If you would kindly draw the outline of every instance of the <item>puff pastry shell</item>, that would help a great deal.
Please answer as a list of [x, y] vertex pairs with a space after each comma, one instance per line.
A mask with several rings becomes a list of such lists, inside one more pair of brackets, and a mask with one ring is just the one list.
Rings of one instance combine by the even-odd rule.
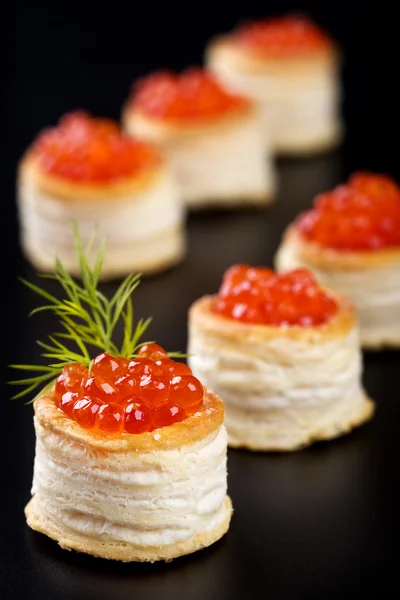
[[243, 447], [253, 450], [288, 451], [303, 447], [315, 441], [337, 437], [370, 418], [373, 412], [373, 404], [367, 397], [361, 385], [361, 357], [354, 311], [347, 301], [340, 299], [340, 311], [329, 323], [318, 327], [276, 327], [246, 324], [222, 317], [211, 311], [212, 297], [205, 297], [194, 303], [189, 312], [189, 342], [190, 366], [197, 377], [224, 400], [226, 413], [225, 422], [228, 433], [228, 444], [233, 447]]
[[118, 277], [137, 271], [147, 274], [167, 268], [180, 260], [185, 252], [184, 211], [175, 183], [168, 168], [162, 163], [146, 174], [116, 183], [99, 185], [78, 183], [55, 177], [41, 171], [34, 156], [28, 153], [21, 161], [18, 180], [18, 198], [22, 247], [26, 256], [36, 268], [42, 271], [53, 271], [56, 254], [71, 274], [79, 275], [71, 228], [71, 218], [78, 224], [83, 241], [87, 242], [96, 226], [99, 236], [107, 238], [107, 248], [101, 278], [106, 279]]
[[44, 394], [35, 401], [35, 427], [37, 439], [32, 497], [26, 508], [28, 526], [56, 540], [63, 548], [73, 549], [99, 557], [124, 561], [167, 561], [211, 545], [225, 534], [229, 526], [232, 510], [230, 499], [226, 494], [227, 484], [226, 461], [227, 438], [223, 420], [223, 403], [211, 393], [206, 393], [204, 409], [179, 423], [143, 434], [100, 435], [84, 429], [57, 409], [51, 392]]

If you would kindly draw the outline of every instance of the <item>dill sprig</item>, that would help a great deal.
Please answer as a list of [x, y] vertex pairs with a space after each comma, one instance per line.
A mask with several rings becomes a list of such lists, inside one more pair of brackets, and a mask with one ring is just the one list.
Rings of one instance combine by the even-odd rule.
[[[80, 271], [80, 283], [74, 280], [67, 271], [60, 260], [56, 257], [54, 274], [42, 274], [41, 277], [58, 281], [66, 297], [59, 298], [51, 294], [44, 289], [21, 278], [22, 283], [45, 300], [45, 304], [31, 311], [30, 315], [45, 311], [53, 312], [59, 320], [62, 331], [49, 335], [46, 342], [36, 341], [42, 350], [41, 356], [47, 359], [49, 364], [45, 366], [17, 364], [9, 365], [14, 369], [36, 373], [30, 377], [8, 382], [12, 385], [24, 386], [24, 389], [13, 397], [15, 399], [28, 395], [39, 387], [50, 387], [65, 366], [71, 363], [80, 363], [90, 369], [92, 360], [88, 346], [96, 348], [101, 352], [107, 352], [113, 355], [130, 358], [136, 354], [141, 346], [149, 342], [139, 342], [150, 324], [152, 318], [140, 319], [134, 325], [134, 314], [131, 295], [140, 283], [140, 274], [128, 275], [120, 285], [110, 300], [98, 289], [98, 285], [103, 263], [106, 244], [105, 238], [101, 241], [93, 269], [89, 266], [89, 258], [95, 238], [95, 233], [91, 237], [88, 244], [84, 247], [76, 224], [73, 222], [74, 243]], [[123, 339], [120, 347], [112, 340], [116, 325], [122, 321], [123, 327]], [[168, 353], [171, 357], [184, 357], [179, 353]]]

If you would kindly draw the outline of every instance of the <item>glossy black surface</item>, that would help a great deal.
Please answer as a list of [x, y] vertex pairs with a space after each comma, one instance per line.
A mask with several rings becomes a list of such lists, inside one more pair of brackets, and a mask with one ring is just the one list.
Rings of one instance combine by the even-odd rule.
[[[166, 565], [117, 564], [63, 551], [52, 541], [27, 529], [22, 509], [29, 498], [34, 452], [32, 408], [9, 400], [10, 391], [3, 382], [12, 375], [4, 368], [0, 421], [0, 600], [74, 600], [137, 599], [240, 600], [250, 598], [282, 599], [361, 598], [371, 592], [382, 598], [387, 584], [397, 585], [399, 523], [399, 352], [365, 354], [365, 386], [378, 405], [376, 418], [350, 435], [291, 455], [274, 455], [229, 451], [229, 488], [235, 510], [229, 534], [214, 547]], [[133, 76], [159, 66], [160, 55], [166, 67], [201, 61], [201, 47], [212, 32], [229, 28], [244, 10], [233, 6], [230, 16], [218, 15], [207, 2], [204, 10], [163, 6], [155, 25], [151, 24], [152, 6], [140, 13], [139, 27], [133, 28], [134, 10], [123, 3], [113, 2], [114, 12], [95, 2], [71, 2], [67, 12], [57, 8], [55, 3], [16, 2], [17, 10], [6, 23], [8, 30], [16, 24], [17, 37], [9, 47], [11, 53], [5, 70], [6, 82], [4, 131], [7, 144], [2, 162], [1, 193], [5, 209], [2, 242], [8, 244], [2, 257], [2, 368], [8, 362], [31, 362], [39, 359], [35, 342], [51, 331], [52, 323], [45, 314], [26, 319], [36, 299], [17, 282], [17, 276], [36, 278], [30, 266], [21, 258], [18, 248], [14, 194], [15, 162], [36, 131], [68, 109], [83, 105], [97, 114], [117, 115]], [[143, 282], [134, 296], [137, 315], [154, 315], [151, 335], [173, 350], [186, 348], [186, 312], [193, 299], [216, 290], [224, 269], [236, 261], [270, 264], [285, 225], [308, 204], [316, 193], [342, 180], [354, 169], [384, 170], [399, 178], [397, 143], [399, 128], [396, 96], [391, 86], [396, 48], [395, 26], [383, 3], [373, 9], [365, 5], [361, 14], [339, 3], [306, 3], [302, 4], [336, 34], [348, 52], [345, 72], [348, 136], [345, 146], [335, 153], [310, 160], [279, 162], [280, 190], [277, 203], [267, 210], [195, 214], [189, 218], [189, 255], [183, 264], [170, 272]], [[249, 16], [265, 13], [262, 3], [247, 2]], [[287, 3], [271, 2], [271, 10], [298, 8]], [[181, 22], [192, 28], [192, 36], [182, 29]], [[111, 292], [113, 284], [103, 286]]]

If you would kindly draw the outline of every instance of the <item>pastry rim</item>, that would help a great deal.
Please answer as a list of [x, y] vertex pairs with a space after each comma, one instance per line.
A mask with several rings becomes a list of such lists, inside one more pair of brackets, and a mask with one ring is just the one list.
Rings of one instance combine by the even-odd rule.
[[209, 307], [218, 295], [204, 296], [193, 303], [189, 310], [189, 319], [191, 323], [210, 333], [233, 339], [245, 338], [247, 342], [263, 343], [272, 339], [281, 338], [311, 343], [322, 343], [346, 335], [357, 325], [356, 313], [352, 301], [329, 289], [329, 293], [338, 303], [338, 312], [328, 321], [319, 326], [305, 327], [297, 325], [282, 327], [263, 324], [250, 324], [228, 318], [213, 312]]
[[324, 66], [328, 67], [340, 64], [343, 52], [339, 46], [335, 43], [325, 49], [314, 52], [306, 53], [300, 56], [269, 56], [265, 53], [253, 51], [237, 44], [231, 34], [217, 35], [211, 39], [207, 46], [206, 52], [207, 64], [214, 63], [216, 55], [219, 54], [219, 59], [227, 59], [234, 63], [236, 68], [241, 71], [250, 74], [260, 75], [264, 74], [268, 75], [275, 71], [279, 77], [282, 67], [284, 70], [284, 74], [299, 78], [307, 72], [316, 67]]
[[152, 187], [167, 171], [165, 161], [158, 151], [158, 158], [154, 165], [129, 177], [121, 178], [117, 180], [106, 181], [97, 183], [72, 180], [47, 173], [40, 168], [39, 159], [32, 150], [28, 150], [19, 162], [18, 169], [18, 178], [20, 185], [26, 183], [33, 185], [40, 191], [56, 198], [61, 201], [75, 202], [88, 201], [106, 201], [113, 202], [115, 198], [124, 197], [131, 195], [139, 195]]
[[126, 130], [134, 130], [135, 125], [143, 126], [147, 128], [151, 128], [154, 134], [158, 135], [161, 142], [165, 140], [174, 139], [206, 137], [211, 135], [222, 134], [226, 130], [231, 128], [239, 123], [259, 117], [259, 109], [257, 103], [247, 98], [243, 98], [247, 101], [245, 106], [231, 110], [203, 120], [179, 120], [165, 119], [146, 114], [145, 112], [131, 105], [129, 100], [125, 103], [122, 113], [122, 121]]
[[44, 429], [79, 443], [97, 451], [126, 453], [133, 452], [151, 452], [165, 450], [178, 449], [184, 446], [189, 446], [206, 438], [222, 426], [224, 417], [224, 406], [222, 401], [219, 397], [205, 389], [204, 398], [204, 405], [202, 409], [180, 422], [148, 432], [137, 434], [132, 434], [125, 432], [115, 434], [107, 433], [97, 433], [90, 429], [85, 429], [58, 409], [54, 402], [54, 387], [50, 390], [44, 391], [34, 401], [35, 418]]
[[365, 270], [384, 267], [398, 264], [400, 268], [400, 247], [393, 247], [374, 250], [358, 251], [341, 251], [322, 246], [314, 242], [310, 242], [297, 231], [296, 223], [289, 226], [284, 234], [281, 246], [289, 245], [295, 247], [300, 259], [314, 267], [333, 271], [338, 270], [352, 271], [359, 270]]

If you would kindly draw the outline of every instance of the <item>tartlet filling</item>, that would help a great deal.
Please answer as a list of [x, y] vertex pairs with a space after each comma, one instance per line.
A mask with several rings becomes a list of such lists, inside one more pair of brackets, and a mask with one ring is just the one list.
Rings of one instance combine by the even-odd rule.
[[321, 194], [316, 197], [313, 208], [299, 216], [296, 222], [297, 231], [307, 240], [328, 248], [346, 251], [367, 251], [400, 246], [400, 189], [393, 180], [386, 176], [359, 172], [355, 174], [344, 184], [338, 186], [332, 190]]
[[167, 354], [164, 349], [156, 344], [147, 344], [141, 348], [137, 357], [130, 359], [113, 356], [107, 353], [102, 353], [95, 358], [90, 370], [81, 364], [73, 363], [65, 366], [55, 385], [55, 400], [58, 408], [84, 428], [109, 433], [118, 433], [125, 432], [135, 434], [147, 432], [182, 421], [201, 409], [203, 405], [203, 388], [199, 380], [193, 376], [189, 367], [184, 363], [172, 360]]
[[248, 101], [225, 90], [212, 75], [199, 68], [190, 68], [180, 74], [168, 72], [158, 72], [141, 79], [135, 84], [129, 104], [131, 109], [135, 109], [149, 116], [166, 120], [173, 120], [183, 122], [190, 122], [213, 118], [244, 109], [248, 106]]
[[282, 58], [296, 58], [303, 55], [312, 55], [332, 50], [333, 44], [329, 36], [310, 20], [302, 16], [291, 15], [282, 17], [246, 22], [238, 26], [231, 36], [235, 44], [253, 52], [267, 57]]
[[160, 157], [157, 151], [146, 142], [130, 137], [122, 132], [114, 121], [109, 119], [95, 118], [83, 112], [76, 112], [65, 115], [57, 126], [44, 130], [35, 141], [32, 148], [32, 153], [38, 161], [38, 165], [42, 171], [51, 175], [73, 181], [87, 183], [106, 183], [115, 182], [125, 178], [131, 178], [157, 166], [160, 161]]
[[336, 300], [326, 291], [320, 287], [312, 274], [305, 269], [299, 269], [281, 274], [274, 273], [271, 269], [244, 265], [234, 265], [225, 274], [218, 295], [214, 301], [212, 310], [222, 316], [247, 323], [260, 324], [275, 326], [298, 325], [307, 327], [324, 324], [336, 314], [338, 307]]

